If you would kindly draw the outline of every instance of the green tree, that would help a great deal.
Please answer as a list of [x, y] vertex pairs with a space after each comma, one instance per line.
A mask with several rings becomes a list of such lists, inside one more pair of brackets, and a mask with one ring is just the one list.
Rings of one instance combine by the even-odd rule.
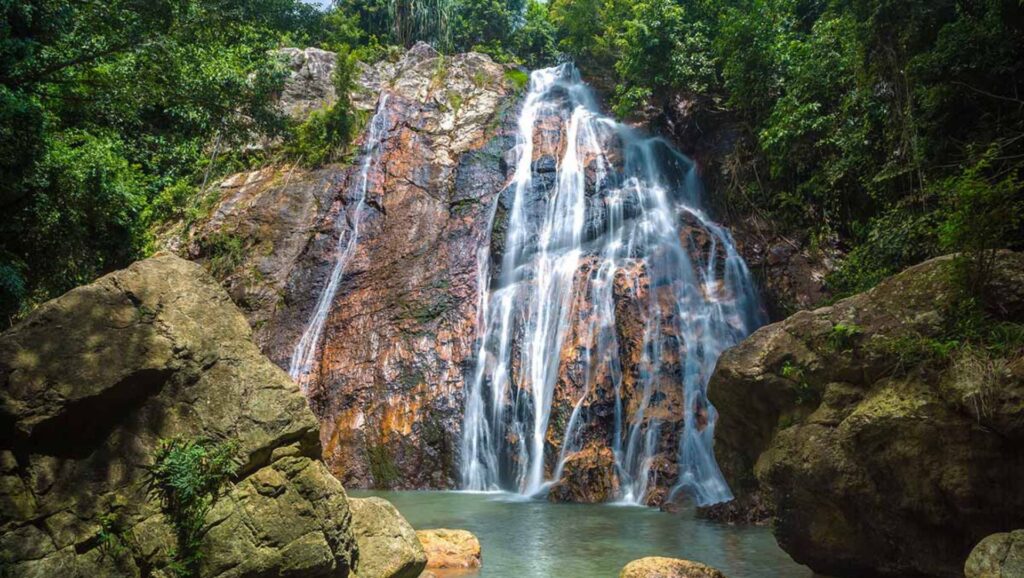
[[548, 15], [548, 4], [535, 0], [529, 0], [526, 5], [523, 23], [513, 34], [512, 43], [512, 50], [529, 68], [538, 68], [550, 66], [557, 60], [555, 36], [556, 30]]
[[0, 268], [6, 281], [0, 291], [0, 306], [5, 320], [39, 301], [51, 297], [141, 256], [145, 247], [147, 207], [164, 189], [193, 178], [216, 142], [222, 148], [250, 137], [254, 131], [276, 134], [286, 125], [272, 107], [272, 96], [282, 82], [284, 69], [270, 54], [284, 36], [307, 32], [316, 16], [296, 0], [221, 0], [76, 2], [71, 0], [29, 0], [0, 3], [0, 153], [0, 204], [4, 217], [0, 225]]

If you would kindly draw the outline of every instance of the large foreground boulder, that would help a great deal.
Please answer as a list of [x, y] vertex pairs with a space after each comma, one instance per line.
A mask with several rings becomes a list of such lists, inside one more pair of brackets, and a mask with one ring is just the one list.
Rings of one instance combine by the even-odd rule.
[[[943, 257], [913, 267], [865, 293], [813, 311], [806, 311], [761, 329], [722, 356], [709, 385], [709, 397], [721, 413], [716, 438], [716, 455], [727, 478], [741, 500], [761, 491], [774, 508], [774, 531], [781, 546], [797, 560], [824, 574], [839, 576], [960, 576], [971, 547], [990, 533], [1024, 526], [1024, 364], [1020, 351], [955, 349], [950, 344], [953, 260]], [[995, 263], [990, 314], [1000, 323], [1024, 322], [1024, 254], [1001, 253]]]
[[47, 303], [0, 337], [0, 438], [0, 545], [6, 570], [23, 577], [159, 575], [176, 543], [171, 529], [149, 492], [145, 477], [159, 440], [177, 436], [234, 441], [240, 466], [231, 486], [208, 514], [209, 529], [203, 541], [200, 576], [348, 576], [356, 553], [347, 500], [342, 487], [321, 462], [317, 423], [295, 383], [252, 344], [249, 326], [222, 288], [198, 265], [165, 253], [137, 263]]

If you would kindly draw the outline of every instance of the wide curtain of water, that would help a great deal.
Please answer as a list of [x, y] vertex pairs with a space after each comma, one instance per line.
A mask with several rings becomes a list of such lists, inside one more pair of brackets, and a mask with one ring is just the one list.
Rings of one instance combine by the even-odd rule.
[[[480, 254], [480, 333], [476, 368], [467, 386], [461, 455], [462, 488], [481, 491], [502, 490], [537, 496], [560, 480], [567, 460], [586, 443], [601, 445], [612, 450], [619, 499], [640, 504], [648, 498], [655, 461], [667, 427], [677, 428], [676, 474], [672, 492], [685, 491], [699, 504], [718, 503], [732, 497], [715, 461], [712, 446], [716, 413], [706, 397], [707, 381], [720, 354], [765, 321], [750, 274], [728, 231], [711, 221], [701, 206], [701, 186], [694, 163], [663, 140], [646, 136], [602, 114], [593, 94], [572, 64], [534, 71], [519, 115], [514, 177], [495, 209], [492, 231], [503, 230], [503, 239]], [[642, 321], [637, 359], [623, 359], [623, 301], [633, 300]], [[553, 425], [553, 409], [569, 391], [574, 397], [568, 419]], [[662, 415], [666, 391], [680, 396], [677, 420]], [[601, 404], [608, 409], [600, 418], [587, 411]], [[587, 430], [602, 422], [601, 432]], [[571, 371], [573, 387], [564, 385]]]

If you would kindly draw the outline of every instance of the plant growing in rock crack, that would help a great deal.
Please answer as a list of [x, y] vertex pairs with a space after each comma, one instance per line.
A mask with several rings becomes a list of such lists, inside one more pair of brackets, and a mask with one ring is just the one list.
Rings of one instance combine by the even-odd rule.
[[804, 373], [804, 368], [799, 365], [795, 364], [791, 360], [786, 360], [781, 367], [780, 373], [783, 378], [790, 380], [795, 383], [794, 390], [796, 397], [796, 401], [798, 405], [806, 405], [818, 399], [818, 393], [805, 378]]
[[196, 440], [176, 437], [159, 441], [155, 452], [153, 465], [149, 467], [148, 482], [151, 495], [159, 499], [163, 514], [174, 530], [177, 546], [171, 553], [172, 562], [169, 567], [170, 571], [180, 577], [196, 576], [201, 556], [199, 550], [205, 531], [205, 518], [226, 484], [237, 471], [238, 466], [234, 458], [237, 448], [236, 442], [216, 443], [203, 439]]
[[836, 323], [832, 328], [831, 332], [828, 337], [828, 346], [831, 351], [836, 352], [841, 352], [850, 351], [855, 345], [857, 338], [863, 331], [861, 327], [852, 323]]
[[129, 549], [128, 544], [129, 532], [121, 515], [116, 511], [102, 513], [98, 518], [100, 529], [96, 537], [100, 551], [103, 556], [110, 556], [116, 560], [120, 560]]

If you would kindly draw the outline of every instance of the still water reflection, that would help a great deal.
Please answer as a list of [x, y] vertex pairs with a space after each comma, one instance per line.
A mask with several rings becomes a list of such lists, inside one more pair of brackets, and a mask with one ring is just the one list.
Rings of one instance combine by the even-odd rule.
[[391, 501], [415, 528], [465, 528], [478, 536], [482, 545], [483, 568], [479, 572], [442, 575], [490, 578], [615, 578], [627, 562], [645, 556], [669, 556], [703, 562], [719, 569], [731, 578], [811, 578], [810, 570], [797, 564], [780, 549], [767, 528], [729, 526], [698, 519], [689, 511], [679, 514], [667, 514], [653, 509], [630, 506], [555, 504], [505, 495], [450, 492], [388, 492], [349, 491], [353, 497], [379, 496]]

